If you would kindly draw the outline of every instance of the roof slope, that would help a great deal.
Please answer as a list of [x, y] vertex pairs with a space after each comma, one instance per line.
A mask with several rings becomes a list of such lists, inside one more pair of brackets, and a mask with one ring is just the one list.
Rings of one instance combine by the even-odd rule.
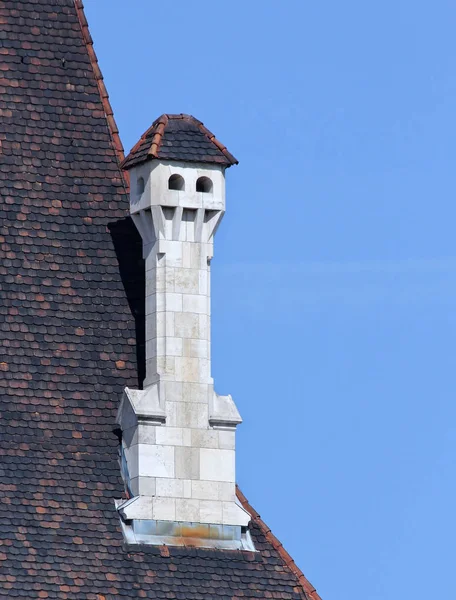
[[124, 548], [113, 500], [123, 495], [117, 456], [118, 442], [113, 430], [120, 393], [125, 386], [136, 386], [142, 373], [144, 278], [140, 239], [127, 216], [128, 204], [118, 161], [120, 154], [106, 99], [102, 94], [95, 60], [81, 26], [81, 7], [69, 0], [0, 0], [0, 145], [0, 345], [0, 505], [3, 516], [0, 522], [0, 598], [99, 600], [154, 598], [201, 600], [208, 598], [279, 598], [283, 600], [315, 598], [256, 514], [251, 526], [258, 553], [163, 547], [128, 553]]
[[192, 116], [183, 114], [175, 115], [164, 114], [157, 119], [143, 135], [122, 164], [123, 169], [129, 169], [151, 159], [174, 160], [189, 162], [211, 163], [223, 165], [227, 167], [238, 163], [237, 159], [232, 155], [228, 151], [202, 123]]

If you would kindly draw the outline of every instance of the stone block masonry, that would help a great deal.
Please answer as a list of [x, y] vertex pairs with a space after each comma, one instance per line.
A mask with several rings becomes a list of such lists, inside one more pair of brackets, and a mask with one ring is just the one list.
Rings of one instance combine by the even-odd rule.
[[[231, 397], [216, 395], [211, 374], [211, 346], [210, 317], [211, 311], [210, 266], [213, 250], [214, 235], [225, 211], [225, 166], [154, 160], [145, 162], [131, 168], [131, 215], [142, 237], [146, 271], [146, 377], [143, 390], [125, 390], [117, 418], [123, 432], [122, 459], [126, 484], [133, 499], [121, 506], [118, 510], [125, 520], [187, 522], [208, 525], [246, 527], [250, 517], [236, 501], [235, 486], [235, 427], [242, 421]], [[200, 191], [199, 183], [203, 178], [207, 191]]]

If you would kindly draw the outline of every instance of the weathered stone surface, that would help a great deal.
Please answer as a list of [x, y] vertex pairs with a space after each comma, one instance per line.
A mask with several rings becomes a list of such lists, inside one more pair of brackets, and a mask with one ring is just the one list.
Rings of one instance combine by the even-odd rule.
[[[211, 524], [247, 525], [249, 516], [235, 504], [235, 427], [241, 420], [231, 396], [219, 396], [213, 392], [210, 355], [210, 262], [213, 252], [213, 236], [225, 210], [225, 190], [224, 167], [217, 165], [199, 165], [162, 161], [146, 161], [131, 168], [132, 184], [130, 202], [132, 216], [143, 239], [146, 268], [146, 375], [144, 391], [126, 391], [117, 421], [125, 431], [123, 442], [132, 493], [143, 493], [146, 488], [154, 489], [158, 497], [173, 499], [172, 510], [154, 505], [155, 517], [166, 521], [172, 513], [175, 520]], [[148, 419], [155, 432], [146, 436], [146, 430], [132, 431], [132, 411], [137, 413], [140, 406], [144, 416], [138, 415], [138, 429], [143, 419]], [[197, 191], [197, 181], [202, 177], [211, 184], [211, 192]], [[169, 189], [170, 181], [179, 182], [181, 190]], [[129, 510], [131, 515], [140, 504], [132, 504]], [[141, 485], [141, 477], [149, 478], [146, 485]], [[230, 513], [227, 507], [231, 501], [233, 505]], [[224, 483], [223, 495], [218, 487]]]

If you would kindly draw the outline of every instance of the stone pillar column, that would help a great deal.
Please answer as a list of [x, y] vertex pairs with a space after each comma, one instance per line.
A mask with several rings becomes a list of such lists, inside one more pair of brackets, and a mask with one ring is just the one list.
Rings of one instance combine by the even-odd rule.
[[[146, 386], [161, 380], [185, 384], [207, 385], [212, 383], [210, 369], [210, 260], [213, 250], [212, 236], [214, 227], [221, 219], [223, 211], [213, 211], [210, 220], [204, 208], [190, 209], [179, 207], [158, 207], [151, 214], [154, 230], [159, 236], [153, 242], [144, 244], [146, 263]], [[186, 396], [199, 388], [186, 385]]]
[[[211, 374], [210, 345], [210, 263], [213, 254], [213, 238], [225, 211], [224, 172], [220, 167], [197, 168], [192, 165], [145, 163], [140, 169], [132, 169], [132, 179], [142, 176], [147, 182], [139, 199], [132, 193], [131, 204], [132, 217], [142, 237], [146, 269], [146, 377], [143, 391], [126, 390], [118, 419], [122, 427], [124, 460], [131, 493], [141, 498], [122, 509], [125, 520], [141, 519], [242, 527], [248, 522], [248, 516], [235, 500], [235, 428], [242, 420], [231, 397], [215, 394]], [[198, 191], [198, 182], [202, 177], [205, 181], [210, 192]], [[170, 181], [179, 176], [181, 189], [170, 189]]]

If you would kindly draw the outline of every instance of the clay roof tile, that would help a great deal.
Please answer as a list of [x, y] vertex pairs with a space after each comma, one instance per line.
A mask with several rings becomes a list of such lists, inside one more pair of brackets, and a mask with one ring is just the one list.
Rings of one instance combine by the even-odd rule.
[[126, 170], [152, 159], [218, 164], [228, 167], [238, 163], [238, 161], [204, 124], [191, 115], [181, 114], [162, 114], [141, 137], [122, 164], [122, 168]]

